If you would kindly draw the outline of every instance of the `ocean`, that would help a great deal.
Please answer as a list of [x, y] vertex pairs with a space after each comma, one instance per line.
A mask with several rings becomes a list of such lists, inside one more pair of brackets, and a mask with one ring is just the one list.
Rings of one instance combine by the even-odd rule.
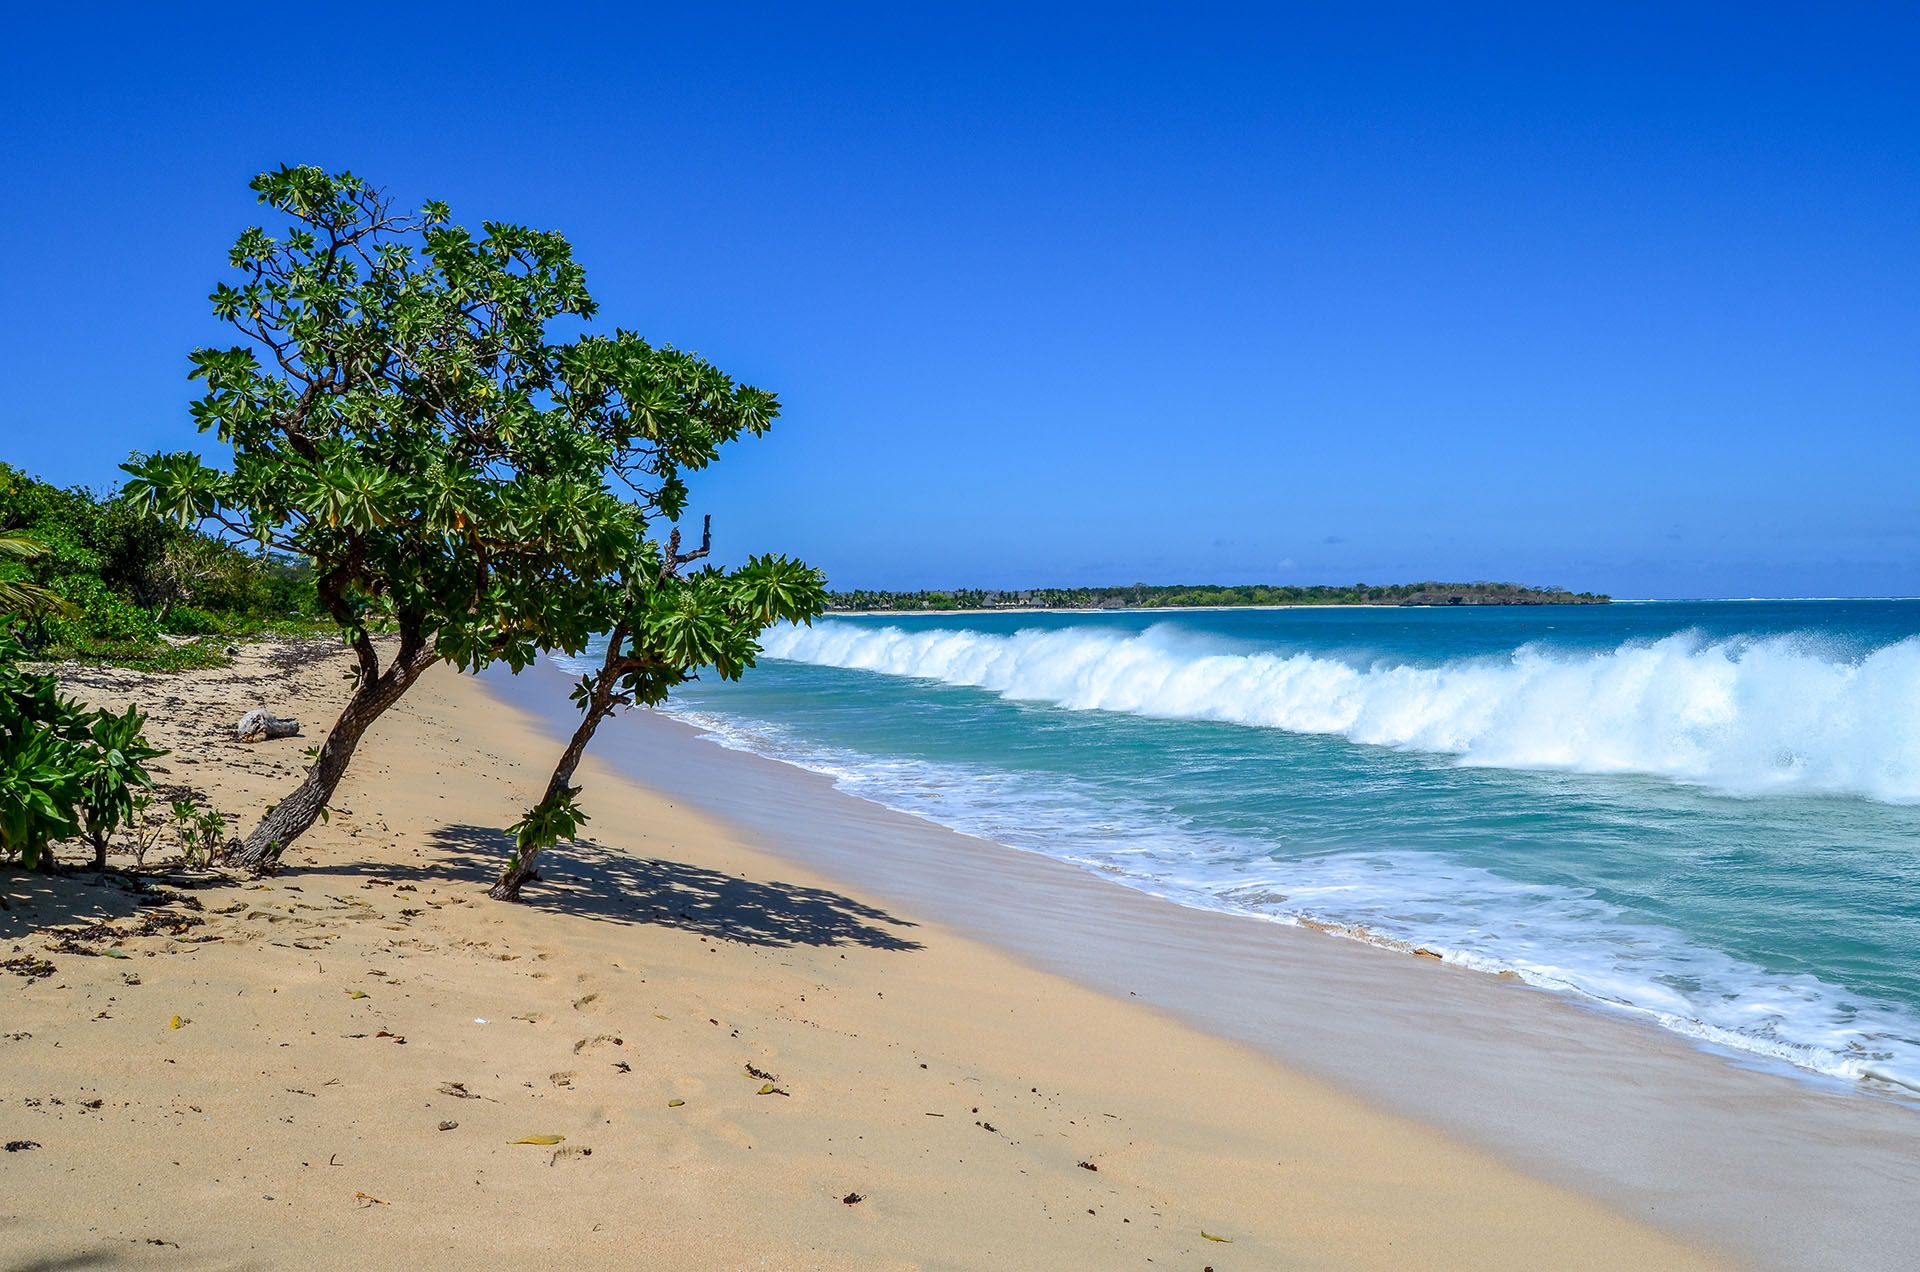
[[725, 744], [827, 775], [846, 792], [969, 834], [1059, 859], [1178, 904], [1330, 926], [1532, 983], [1679, 1033], [1726, 1054], [1832, 1085], [1905, 1097], [1920, 1095], [1920, 601], [1629, 602], [1585, 607], [1375, 608], [840, 616], [768, 633], [762, 664], [738, 685], [705, 680], [684, 687], [667, 710]]

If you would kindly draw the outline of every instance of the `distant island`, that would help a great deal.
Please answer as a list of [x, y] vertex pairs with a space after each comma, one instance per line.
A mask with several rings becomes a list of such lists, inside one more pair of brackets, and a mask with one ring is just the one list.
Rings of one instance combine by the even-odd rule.
[[898, 592], [861, 589], [828, 593], [828, 610], [842, 612], [1156, 608], [1342, 605], [1406, 606], [1604, 604], [1610, 601], [1609, 595], [1493, 582], [1447, 583], [1430, 581], [1397, 585], [1295, 586], [1271, 585], [1144, 585], [1014, 590], [959, 589]]

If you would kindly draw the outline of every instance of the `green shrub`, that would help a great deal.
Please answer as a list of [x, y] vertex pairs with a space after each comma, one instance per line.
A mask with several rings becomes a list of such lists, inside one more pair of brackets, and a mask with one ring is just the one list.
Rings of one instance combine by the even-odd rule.
[[137, 798], [153, 784], [144, 763], [167, 753], [148, 744], [143, 734], [146, 717], [130, 705], [123, 714], [115, 715], [103, 709], [83, 713], [77, 724], [86, 731], [78, 737], [80, 810], [86, 833], [95, 851], [94, 869], [105, 869], [108, 841], [115, 831], [134, 820]]
[[66, 612], [40, 612], [24, 630], [30, 644], [41, 657], [99, 659], [157, 668], [218, 663], [218, 650], [179, 654], [159, 639], [160, 634], [193, 636], [250, 634], [270, 625], [317, 618], [320, 612], [310, 569], [304, 560], [248, 551], [170, 521], [121, 496], [52, 487], [0, 463], [0, 535], [22, 532], [39, 545], [32, 557], [0, 556], [0, 591], [11, 583], [44, 586], [69, 603]]
[[124, 596], [113, 593], [98, 576], [73, 575], [53, 581], [52, 589], [70, 603], [71, 611], [48, 619], [48, 627], [62, 643], [79, 645], [91, 641], [154, 641], [159, 629], [153, 613]]
[[16, 859], [31, 870], [47, 859], [52, 843], [78, 831], [79, 779], [72, 746], [57, 732], [58, 712], [37, 701], [38, 694], [31, 689], [17, 695], [11, 686], [0, 694], [6, 700], [0, 704], [0, 859]]
[[168, 634], [187, 636], [217, 634], [227, 629], [214, 615], [194, 606], [177, 605], [168, 610], [161, 625]]
[[107, 839], [131, 818], [137, 793], [152, 785], [144, 764], [164, 753], [148, 745], [141, 733], [146, 719], [133, 707], [118, 715], [59, 696], [52, 676], [23, 671], [18, 665], [23, 649], [11, 632], [0, 629], [0, 860], [16, 860], [29, 869], [49, 867], [53, 843], [85, 833], [94, 845], [96, 865], [104, 867]]

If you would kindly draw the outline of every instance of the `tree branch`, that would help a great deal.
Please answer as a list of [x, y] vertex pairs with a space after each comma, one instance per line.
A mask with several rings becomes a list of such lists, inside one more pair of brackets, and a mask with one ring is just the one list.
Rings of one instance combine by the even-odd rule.
[[679, 566], [705, 557], [709, 554], [711, 545], [711, 516], [707, 515], [703, 517], [702, 539], [700, 548], [684, 553], [679, 552], [680, 534], [676, 526], [670, 537], [666, 556], [670, 572], [676, 572]]

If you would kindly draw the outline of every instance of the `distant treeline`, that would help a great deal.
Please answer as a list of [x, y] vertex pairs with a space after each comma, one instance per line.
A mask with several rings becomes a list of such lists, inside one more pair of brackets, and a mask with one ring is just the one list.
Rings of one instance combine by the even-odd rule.
[[1608, 595], [1492, 582], [1446, 583], [1432, 581], [1397, 585], [1299, 586], [1265, 585], [1136, 585], [1117, 587], [1043, 588], [1022, 590], [957, 589], [944, 591], [891, 592], [861, 589], [829, 593], [829, 609], [841, 611], [932, 611], [978, 609], [1100, 609], [1358, 604], [1419, 606], [1476, 605], [1606, 604]]

